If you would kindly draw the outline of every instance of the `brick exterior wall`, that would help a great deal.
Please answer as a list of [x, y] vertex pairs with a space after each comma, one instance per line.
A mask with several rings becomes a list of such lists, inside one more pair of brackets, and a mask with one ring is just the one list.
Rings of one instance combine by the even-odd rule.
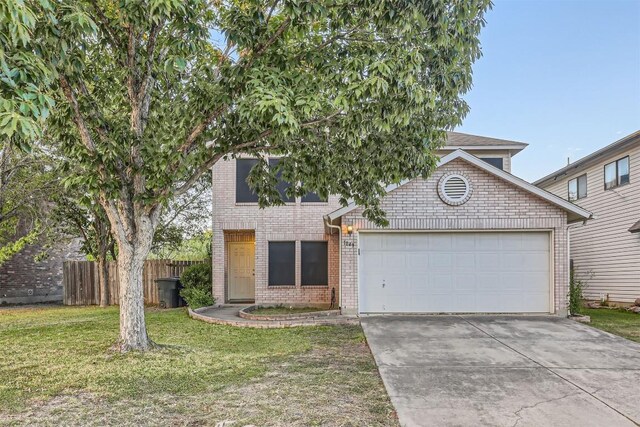
[[[332, 287], [336, 289], [337, 299], [344, 313], [353, 314], [358, 313], [358, 229], [378, 229], [375, 225], [363, 219], [360, 207], [342, 218], [342, 247], [338, 234], [326, 234], [322, 216], [340, 208], [337, 198], [333, 197], [325, 204], [301, 204], [299, 200], [284, 206], [261, 209], [255, 204], [235, 204], [235, 160], [229, 160], [217, 163], [213, 169], [213, 291], [218, 304], [227, 303], [227, 272], [226, 243], [240, 235], [255, 236], [255, 303], [329, 304]], [[438, 169], [428, 180], [417, 179], [389, 193], [381, 203], [390, 222], [389, 230], [547, 230], [552, 233], [554, 262], [552, 266], [554, 283], [555, 313], [566, 314], [566, 297], [568, 289], [568, 273], [566, 213], [561, 209], [469, 164], [459, 158]], [[300, 287], [300, 240], [329, 240], [329, 287]], [[269, 240], [296, 241], [296, 285], [289, 287], [268, 287], [268, 244]], [[461, 173], [469, 179], [474, 192], [468, 202], [460, 206], [450, 206], [442, 202], [437, 194], [437, 183], [441, 176], [449, 172]], [[351, 235], [346, 233], [346, 225], [353, 225], [355, 230]], [[341, 273], [339, 263], [342, 248]], [[338, 289], [341, 274], [342, 289]]]
[[[255, 304], [307, 304], [328, 305], [331, 301], [331, 289], [335, 287], [337, 299], [339, 295], [339, 235], [325, 233], [323, 216], [341, 207], [336, 196], [332, 197], [325, 203], [301, 203], [299, 199], [294, 203], [288, 203], [284, 206], [260, 209], [256, 203], [235, 203], [235, 181], [236, 177], [235, 160], [220, 161], [212, 168], [213, 182], [212, 188], [213, 198], [213, 229], [212, 256], [213, 293], [218, 305], [228, 302], [228, 282], [227, 275], [228, 267], [227, 244], [231, 241], [247, 241], [242, 239], [255, 239]], [[268, 241], [296, 241], [296, 286], [268, 287]], [[300, 255], [302, 241], [328, 241], [329, 286], [301, 286]]]
[[79, 253], [80, 244], [76, 241], [69, 241], [65, 239], [51, 248], [46, 249], [47, 256], [41, 260], [36, 260], [36, 256], [43, 251], [43, 244], [28, 245], [22, 251], [0, 266], [0, 304], [26, 304], [46, 302], [62, 302], [63, 294], [62, 280], [63, 262], [67, 260], [81, 260], [86, 258]]
[[[566, 315], [568, 284], [567, 234], [566, 213], [561, 209], [484, 171], [477, 168], [461, 159], [457, 159], [441, 167], [428, 180], [416, 179], [391, 192], [383, 199], [382, 204], [390, 224], [387, 229], [407, 230], [548, 230], [552, 232], [554, 261], [553, 266], [555, 313]], [[348, 314], [358, 313], [358, 230], [370, 230], [380, 228], [361, 217], [362, 209], [358, 208], [342, 217], [343, 230], [350, 224], [355, 229], [352, 235], [343, 233], [342, 262], [343, 269], [342, 282], [342, 310]], [[442, 202], [437, 193], [437, 185], [441, 176], [447, 173], [460, 173], [468, 178], [473, 190], [471, 198], [462, 206], [451, 206]]]

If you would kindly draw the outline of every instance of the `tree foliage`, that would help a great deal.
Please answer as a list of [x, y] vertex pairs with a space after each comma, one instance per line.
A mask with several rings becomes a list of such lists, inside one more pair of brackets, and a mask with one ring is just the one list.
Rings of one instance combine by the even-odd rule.
[[[386, 184], [431, 173], [437, 161], [433, 151], [445, 142], [445, 130], [460, 123], [468, 108], [460, 96], [471, 87], [471, 66], [480, 53], [478, 38], [490, 0], [233, 0], [57, 0], [4, 0], [0, 27], [3, 44], [1, 80], [10, 95], [3, 103], [3, 131], [29, 137], [29, 126], [36, 126], [52, 104], [46, 96], [56, 103], [46, 122], [47, 132], [81, 173], [73, 177], [101, 200], [119, 248], [122, 348], [147, 348], [141, 289], [141, 265], [151, 248], [151, 239], [167, 201], [188, 191], [217, 161], [245, 153], [262, 159], [250, 174], [250, 183], [257, 191], [261, 206], [280, 203], [275, 186], [277, 172], [294, 184], [290, 193], [316, 192], [321, 196], [339, 194], [343, 204], [352, 199], [365, 207], [364, 215], [380, 224], [386, 221], [378, 203]], [[267, 155], [285, 156], [274, 171], [267, 168]], [[12, 125], [16, 113], [35, 121], [26, 127]], [[23, 74], [19, 60], [24, 57], [33, 67]], [[22, 107], [29, 100], [36, 109]]]
[[0, 265], [21, 251], [24, 247], [37, 241], [50, 231], [48, 214], [50, 209], [49, 195], [56, 192], [57, 184], [50, 161], [46, 155], [38, 149], [28, 153], [23, 152], [14, 144], [10, 144], [6, 139], [4, 144], [0, 148]]

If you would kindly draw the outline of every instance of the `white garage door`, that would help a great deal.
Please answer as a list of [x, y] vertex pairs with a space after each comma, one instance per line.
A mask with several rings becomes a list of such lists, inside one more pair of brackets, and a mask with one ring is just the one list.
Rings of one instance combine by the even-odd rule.
[[477, 312], [495, 313], [538, 312], [550, 312], [550, 234], [545, 232], [486, 232], [418, 233], [390, 232], [382, 233], [360, 232], [359, 237], [360, 246], [359, 269], [359, 293], [360, 313], [399, 312], [464, 313]]

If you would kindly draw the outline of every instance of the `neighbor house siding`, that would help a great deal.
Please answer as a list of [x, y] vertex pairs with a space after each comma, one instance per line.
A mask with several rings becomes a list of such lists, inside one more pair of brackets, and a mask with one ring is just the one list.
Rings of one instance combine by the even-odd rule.
[[[566, 297], [568, 289], [568, 265], [566, 213], [559, 208], [462, 160], [458, 159], [442, 166], [428, 180], [416, 179], [389, 193], [381, 202], [382, 209], [386, 212], [390, 230], [535, 230], [548, 230], [552, 236], [552, 251], [554, 259], [552, 266], [552, 279], [554, 283], [554, 311], [559, 314], [566, 314]], [[380, 228], [362, 217], [362, 208], [358, 208], [342, 217], [342, 227], [353, 225], [355, 232], [351, 235], [343, 234], [342, 269], [342, 303], [345, 313], [358, 313], [358, 230], [367, 230]], [[437, 183], [441, 176], [449, 172], [462, 173], [470, 180], [473, 190], [470, 200], [461, 206], [450, 206], [442, 202], [437, 193]]]
[[[227, 264], [225, 234], [227, 235], [227, 242], [235, 236], [247, 236], [246, 232], [253, 231], [255, 238], [255, 303], [260, 304], [280, 303], [303, 304], [329, 304], [331, 300], [331, 289], [336, 288], [336, 299], [339, 294], [339, 236], [326, 234], [322, 215], [330, 213], [340, 207], [337, 197], [330, 197], [327, 203], [301, 203], [299, 199], [294, 203], [260, 209], [256, 203], [236, 203], [235, 194], [236, 177], [235, 160], [219, 161], [213, 168], [213, 240], [212, 244], [213, 292], [218, 304], [227, 303], [227, 287], [226, 268]], [[268, 241], [296, 241], [296, 286], [268, 287]], [[313, 241], [328, 241], [329, 286], [301, 286], [300, 260], [301, 242], [306, 240]]]
[[[640, 233], [631, 234], [628, 230], [636, 221], [640, 220], [640, 142], [630, 149], [608, 156], [594, 165], [562, 177], [542, 187], [551, 192], [566, 199], [568, 195], [568, 181], [585, 173], [587, 174], [587, 197], [575, 201], [576, 204], [592, 212], [595, 218], [583, 224], [570, 227], [570, 258], [573, 259], [576, 276], [586, 282], [585, 296], [589, 299], [599, 299], [608, 294], [611, 301], [629, 303], [640, 297]], [[604, 191], [604, 165], [628, 155], [630, 159], [630, 184]]]

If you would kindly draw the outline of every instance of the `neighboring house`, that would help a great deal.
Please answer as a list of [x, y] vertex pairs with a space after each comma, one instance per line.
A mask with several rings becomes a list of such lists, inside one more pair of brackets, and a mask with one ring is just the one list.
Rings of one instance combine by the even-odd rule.
[[63, 270], [63, 261], [68, 260], [80, 260], [85, 258], [80, 252], [80, 243], [76, 240], [62, 239], [49, 247], [45, 247], [40, 242], [29, 245], [0, 266], [0, 304], [26, 304], [50, 302], [62, 302], [63, 296], [62, 276]]
[[527, 146], [522, 143], [451, 132], [436, 171], [426, 180], [419, 178], [389, 187], [381, 205], [389, 221], [389, 227], [381, 228], [362, 218], [362, 207], [352, 204], [342, 208], [336, 196], [322, 202], [313, 194], [287, 202], [285, 206], [260, 209], [255, 196], [247, 186], [246, 177], [255, 160], [245, 159], [221, 161], [213, 167], [213, 292], [218, 304], [234, 302], [254, 302], [258, 304], [298, 304], [329, 305], [334, 294], [336, 303], [347, 314], [409, 312], [535, 312], [565, 314], [568, 285], [568, 246], [567, 223], [589, 219], [589, 212], [561, 198], [540, 189], [510, 174], [511, 157]]
[[534, 184], [594, 213], [594, 219], [583, 225], [571, 227], [570, 254], [577, 277], [587, 282], [585, 296], [589, 299], [599, 299], [608, 297], [610, 301], [629, 303], [640, 297], [640, 130], [538, 180]]

